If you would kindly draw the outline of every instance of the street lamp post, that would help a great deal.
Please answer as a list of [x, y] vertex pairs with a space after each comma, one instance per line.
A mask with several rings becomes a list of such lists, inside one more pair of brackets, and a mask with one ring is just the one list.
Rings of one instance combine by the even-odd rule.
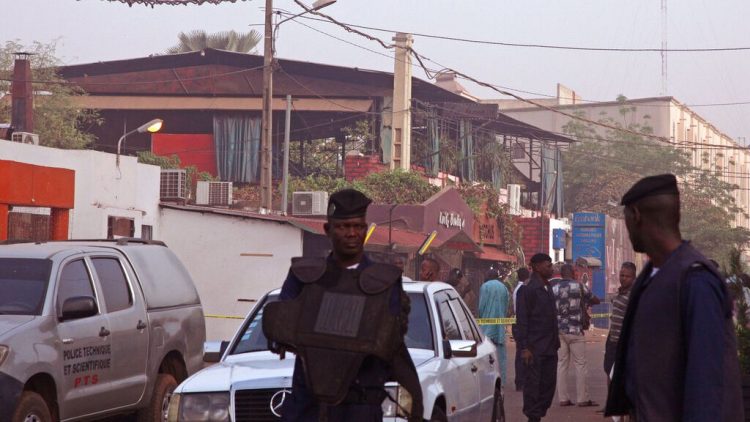
[[134, 133], [142, 133], [147, 132], [154, 133], [160, 130], [164, 120], [156, 118], [140, 126], [139, 127], [124, 134], [120, 137], [117, 144], [116, 165], [119, 169], [120, 159], [121, 145], [125, 138], [130, 135]]
[[[268, 211], [272, 209], [272, 119], [274, 42], [273, 9], [273, 0], [266, 0], [265, 5], [264, 57], [263, 90], [262, 108], [261, 153], [261, 172], [260, 176], [261, 190], [261, 207]], [[318, 10], [336, 2], [336, 0], [318, 0], [313, 3], [312, 8], [279, 22], [275, 27], [288, 20], [299, 16], [313, 10]]]

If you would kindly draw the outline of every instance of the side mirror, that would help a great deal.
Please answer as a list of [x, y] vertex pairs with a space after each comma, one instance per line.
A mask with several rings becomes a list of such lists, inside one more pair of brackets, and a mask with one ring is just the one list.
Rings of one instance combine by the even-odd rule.
[[443, 350], [445, 359], [449, 359], [453, 356], [450, 341], [446, 339], [443, 339], [442, 342]]
[[229, 341], [210, 341], [204, 343], [203, 354], [203, 362], [210, 363], [215, 363], [219, 362], [222, 356], [226, 350], [229, 344]]
[[61, 317], [61, 321], [77, 319], [89, 317], [97, 314], [98, 311], [96, 303], [94, 298], [90, 296], [74, 296], [76, 297], [71, 297], [65, 300], [62, 307]]
[[477, 342], [472, 340], [450, 340], [449, 343], [450, 348], [452, 357], [468, 357], [468, 358], [477, 356]]

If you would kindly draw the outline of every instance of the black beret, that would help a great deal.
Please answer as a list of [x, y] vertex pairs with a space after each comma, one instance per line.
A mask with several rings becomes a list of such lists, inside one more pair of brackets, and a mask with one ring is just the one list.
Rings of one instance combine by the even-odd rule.
[[634, 184], [623, 196], [620, 204], [626, 206], [634, 203], [643, 198], [656, 195], [665, 194], [679, 195], [676, 178], [673, 174], [663, 174], [661, 175], [651, 176], [643, 178]]
[[367, 208], [372, 201], [360, 191], [353, 189], [343, 189], [332, 194], [329, 198], [327, 213], [328, 218], [339, 219], [343, 219], [359, 217], [366, 215]]

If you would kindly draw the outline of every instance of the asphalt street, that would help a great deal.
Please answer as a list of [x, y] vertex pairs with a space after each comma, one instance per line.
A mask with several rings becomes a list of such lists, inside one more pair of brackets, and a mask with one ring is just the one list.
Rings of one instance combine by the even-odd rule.
[[[603, 408], [607, 393], [607, 380], [603, 370], [604, 343], [606, 340], [607, 330], [594, 328], [586, 334], [587, 383], [591, 400], [599, 404], [598, 406], [588, 407], [569, 406], [565, 407], [559, 406], [559, 401], [556, 394], [552, 405], [543, 421], [563, 422], [567, 421], [576, 422], [585, 422], [594, 421], [601, 422], [607, 420], [611, 422], [611, 418], [604, 418], [602, 413], [596, 412]], [[522, 422], [527, 420], [522, 411], [523, 401], [521, 392], [515, 391], [514, 381], [515, 375], [513, 360], [516, 348], [512, 339], [507, 344], [508, 368], [508, 378], [505, 388], [505, 399], [506, 421], [511, 422]], [[575, 371], [571, 362], [568, 378], [568, 386], [570, 395], [574, 400], [576, 391]]]

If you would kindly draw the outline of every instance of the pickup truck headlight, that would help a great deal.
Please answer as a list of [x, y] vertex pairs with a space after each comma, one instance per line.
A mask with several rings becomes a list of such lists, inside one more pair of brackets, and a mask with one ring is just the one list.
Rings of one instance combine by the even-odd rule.
[[230, 422], [229, 411], [230, 400], [229, 393], [193, 393], [191, 394], [176, 394], [171, 397], [169, 413], [170, 421], [175, 420], [182, 422]]
[[8, 346], [0, 345], [0, 366], [3, 364], [8, 355], [10, 350]]
[[385, 390], [388, 395], [382, 404], [383, 417], [398, 417], [407, 418], [407, 412], [411, 411], [412, 404], [412, 400], [411, 396], [407, 390], [397, 385], [395, 386], [386, 386]]

